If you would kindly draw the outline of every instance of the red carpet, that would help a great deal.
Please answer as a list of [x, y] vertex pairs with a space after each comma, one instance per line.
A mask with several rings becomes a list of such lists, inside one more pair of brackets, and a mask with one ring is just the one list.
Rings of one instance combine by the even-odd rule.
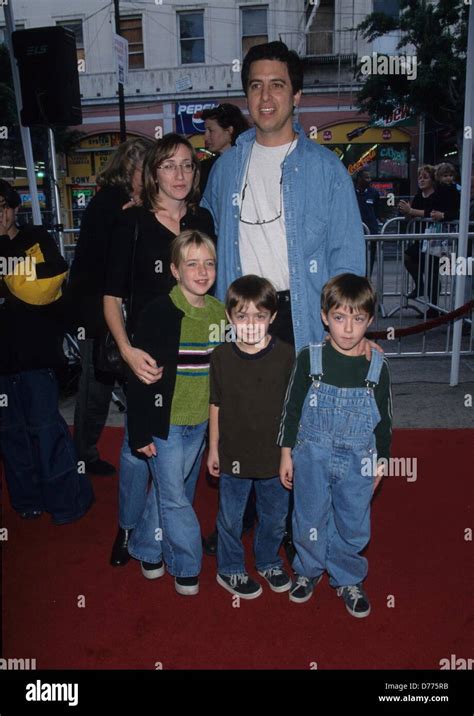
[[[367, 551], [370, 567], [366, 587], [372, 602], [372, 614], [366, 619], [352, 619], [324, 577], [311, 601], [298, 606], [289, 602], [287, 594], [274, 594], [267, 588], [259, 599], [233, 606], [232, 596], [215, 583], [215, 560], [204, 556], [200, 595], [193, 598], [177, 595], [170, 575], [153, 582], [143, 579], [138, 562], [132, 561], [124, 568], [110, 568], [108, 562], [117, 520], [117, 478], [93, 478], [97, 501], [90, 513], [77, 524], [54, 527], [47, 516], [33, 522], [24, 522], [11, 511], [4, 486], [4, 510], [2, 527], [8, 527], [8, 541], [3, 542], [3, 657], [36, 659], [36, 669], [76, 668], [87, 669], [155, 669], [158, 661], [164, 669], [309, 669], [314, 661], [319, 669], [439, 669], [439, 661], [454, 654], [458, 658], [472, 657], [472, 541], [465, 541], [465, 530], [472, 527], [472, 430], [397, 430], [394, 436], [394, 455], [417, 457], [417, 481], [408, 483], [403, 477], [388, 478], [380, 495], [374, 501], [372, 513], [372, 541]], [[197, 511], [205, 534], [213, 527], [218, 494], [207, 486], [201, 475], [197, 493]], [[116, 463], [123, 431], [109, 427], [102, 438], [102, 456]], [[248, 570], [256, 574], [249, 557]]]

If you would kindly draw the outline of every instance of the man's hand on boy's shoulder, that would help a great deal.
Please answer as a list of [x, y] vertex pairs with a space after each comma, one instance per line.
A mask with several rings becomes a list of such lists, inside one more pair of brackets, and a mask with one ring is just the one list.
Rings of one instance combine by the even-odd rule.
[[[360, 356], [365, 355], [366, 359], [370, 362], [371, 361], [372, 349], [374, 349], [382, 353], [384, 352], [382, 348], [376, 343], [364, 337], [360, 342], [357, 347], [358, 353], [355, 355]], [[329, 334], [324, 340], [330, 340]]]

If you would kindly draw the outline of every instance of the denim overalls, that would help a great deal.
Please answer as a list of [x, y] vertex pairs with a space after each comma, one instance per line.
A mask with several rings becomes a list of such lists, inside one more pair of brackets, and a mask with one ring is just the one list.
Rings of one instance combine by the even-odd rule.
[[382, 353], [372, 349], [372, 356], [366, 380], [367, 387], [341, 388], [321, 382], [323, 374], [323, 344], [310, 344], [310, 374], [314, 382], [305, 399], [295, 446], [293, 450], [294, 486], [293, 539], [297, 553], [292, 566], [297, 574], [311, 578], [320, 576], [327, 569], [332, 587], [348, 586], [360, 583], [367, 575], [367, 560], [359, 554], [368, 543], [370, 536], [370, 507], [374, 480], [373, 469], [364, 468], [369, 458], [371, 465], [376, 451], [374, 429], [381, 419], [372, 388], [378, 383], [384, 357]]

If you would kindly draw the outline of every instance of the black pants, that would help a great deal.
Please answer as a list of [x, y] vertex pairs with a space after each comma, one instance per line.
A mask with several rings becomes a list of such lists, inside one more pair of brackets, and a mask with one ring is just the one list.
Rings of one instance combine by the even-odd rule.
[[79, 341], [82, 363], [82, 370], [76, 402], [74, 416], [74, 442], [79, 459], [87, 463], [99, 459], [97, 444], [106, 422], [115, 380], [104, 375], [99, 381], [95, 373], [93, 358], [93, 338]]

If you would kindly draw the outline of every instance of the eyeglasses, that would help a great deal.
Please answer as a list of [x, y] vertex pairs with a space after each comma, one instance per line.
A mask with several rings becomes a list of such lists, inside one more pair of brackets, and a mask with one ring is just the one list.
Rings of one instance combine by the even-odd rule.
[[[275, 222], [281, 218], [283, 210], [283, 166], [296, 138], [296, 134], [295, 133], [293, 139], [289, 146], [281, 165], [280, 183], [280, 203], [278, 215], [271, 219], [265, 219], [259, 220], [257, 212], [257, 221], [252, 221], [246, 220], [242, 218], [242, 210], [247, 188], [249, 186], [248, 181], [248, 177], [253, 148], [253, 144], [252, 146], [249, 159], [247, 166], [246, 174], [240, 202], [239, 222], [249, 225], [263, 225]], [[255, 207], [255, 200], [254, 205]]]
[[247, 187], [248, 185], [247, 180], [247, 176], [243, 189], [240, 203], [240, 207], [239, 222], [249, 225], [262, 225], [272, 223], [276, 221], [281, 218], [282, 214], [282, 209], [283, 205], [282, 200], [282, 193], [283, 175], [281, 172], [280, 181], [280, 202], [279, 211], [276, 217], [269, 219], [265, 219], [261, 220], [257, 218], [257, 221], [249, 221], [242, 218], [242, 209]]
[[181, 164], [177, 164], [174, 162], [165, 162], [156, 168], [162, 170], [168, 174], [176, 173], [180, 168], [185, 173], [190, 173], [194, 171], [195, 167], [194, 162], [184, 162]]

